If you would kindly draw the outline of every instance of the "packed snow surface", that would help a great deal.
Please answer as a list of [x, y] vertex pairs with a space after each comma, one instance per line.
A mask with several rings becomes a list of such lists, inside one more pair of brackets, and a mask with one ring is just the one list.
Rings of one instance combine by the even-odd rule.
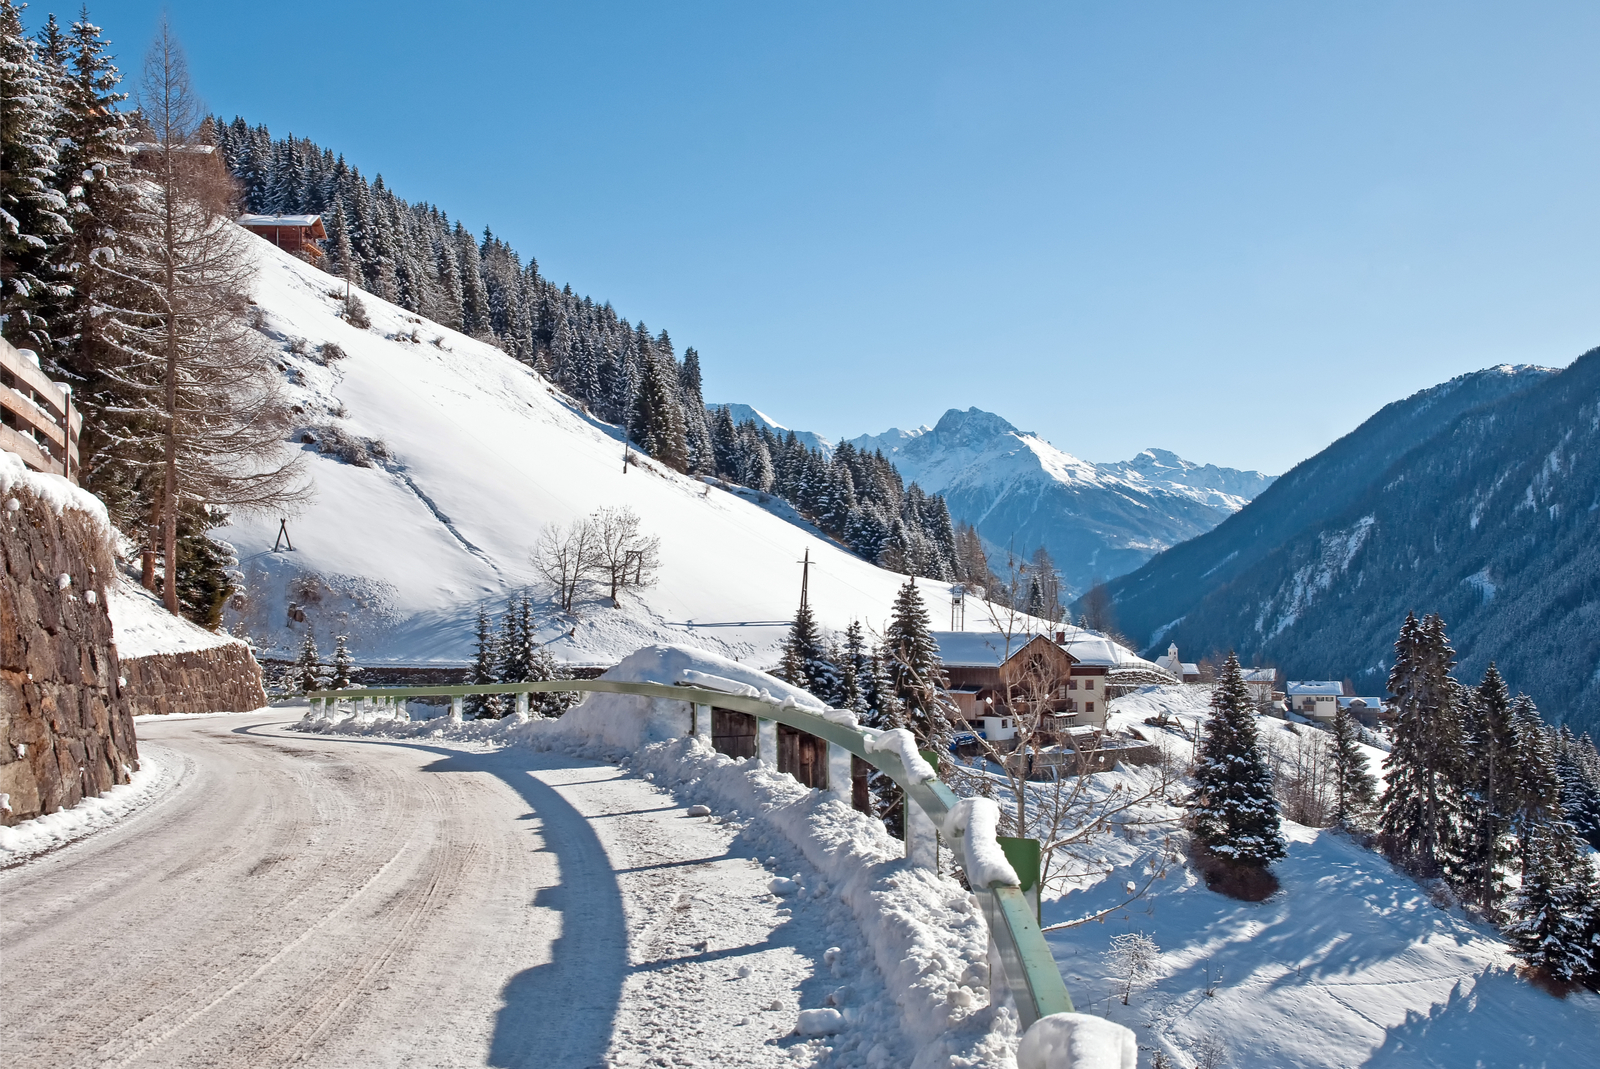
[[[351, 649], [362, 662], [466, 663], [472, 655], [474, 620], [480, 604], [498, 612], [510, 594], [541, 589], [529, 557], [545, 525], [573, 522], [604, 506], [630, 506], [661, 544], [660, 582], [614, 610], [598, 591], [581, 599], [575, 619], [542, 611], [540, 640], [560, 661], [608, 665], [642, 645], [667, 640], [769, 665], [799, 601], [802, 559], [810, 550], [810, 601], [823, 624], [841, 631], [853, 618], [881, 631], [903, 577], [877, 568], [742, 496], [669, 471], [637, 453], [624, 471], [621, 430], [593, 419], [525, 366], [498, 350], [362, 293], [373, 327], [360, 331], [341, 318], [343, 284], [259, 238], [248, 238], [258, 265], [254, 296], [300, 416], [303, 437], [351, 442], [351, 463], [304, 443], [317, 497], [300, 515], [286, 517], [293, 551], [274, 552], [280, 517], [240, 518], [219, 533], [237, 548], [246, 587], [246, 608], [235, 616], [267, 655], [292, 656], [308, 626], [326, 651], [335, 634], [349, 634]], [[946, 585], [923, 582], [924, 595], [936, 617], [949, 602]], [[332, 359], [327, 342], [345, 355]]]

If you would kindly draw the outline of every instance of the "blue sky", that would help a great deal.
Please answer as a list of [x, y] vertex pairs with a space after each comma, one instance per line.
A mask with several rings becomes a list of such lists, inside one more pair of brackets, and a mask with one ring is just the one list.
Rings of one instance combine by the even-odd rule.
[[[1279, 472], [1321, 448], [1391, 400], [1454, 375], [1504, 361], [1564, 366], [1600, 338], [1600, 4], [1574, 3], [1364, 2], [949, 4], [253, 3], [129, 0], [90, 7], [132, 73], [164, 8], [187, 47], [197, 88], [214, 110], [327, 144], [407, 198], [433, 201], [477, 231], [487, 224], [555, 278], [702, 352], [709, 400], [743, 400], [790, 425], [836, 436], [932, 422], [949, 406], [987, 408], [1089, 460], [1113, 460], [1156, 444], [1194, 459]], [[67, 6], [34, 2], [29, 24]]]

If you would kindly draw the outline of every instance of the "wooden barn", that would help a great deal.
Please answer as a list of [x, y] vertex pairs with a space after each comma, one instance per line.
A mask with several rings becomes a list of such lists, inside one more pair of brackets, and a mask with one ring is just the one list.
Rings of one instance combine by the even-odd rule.
[[327, 234], [320, 215], [258, 215], [249, 214], [239, 217], [239, 224], [249, 231], [270, 241], [278, 247], [315, 263], [324, 255], [319, 243], [327, 238]]

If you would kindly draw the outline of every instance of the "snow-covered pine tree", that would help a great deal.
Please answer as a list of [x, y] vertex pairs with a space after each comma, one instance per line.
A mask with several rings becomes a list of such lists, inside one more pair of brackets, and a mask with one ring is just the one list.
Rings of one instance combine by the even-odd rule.
[[1349, 825], [1370, 809], [1375, 797], [1376, 780], [1369, 771], [1368, 759], [1360, 744], [1361, 732], [1355, 717], [1342, 705], [1336, 711], [1331, 728], [1332, 737], [1329, 756], [1334, 774], [1335, 807], [1333, 816], [1336, 824]]
[[1555, 765], [1561, 784], [1561, 800], [1564, 812], [1576, 831], [1600, 850], [1600, 758], [1589, 735], [1576, 736], [1563, 724], [1554, 740]]
[[6, 267], [0, 289], [0, 314], [4, 323], [4, 336], [20, 348], [32, 349], [46, 359], [52, 351], [53, 317], [72, 292], [57, 265], [57, 248], [70, 237], [69, 205], [57, 186], [59, 132], [56, 123], [60, 107], [55, 76], [40, 59], [36, 43], [24, 33], [19, 6], [11, 0], [0, 0], [0, 120], [0, 229], [0, 246]]
[[[474, 662], [469, 680], [470, 685], [481, 686], [496, 684], [500, 660], [499, 641], [486, 608], [480, 607], [476, 623]], [[496, 703], [490, 702], [494, 695], [470, 694], [464, 700], [464, 707], [473, 719], [485, 718], [498, 714], [494, 712]]]
[[348, 645], [348, 635], [341, 634], [336, 636], [336, 645], [333, 655], [331, 689], [346, 689], [352, 686], [353, 658]]
[[[546, 717], [558, 717], [582, 699], [582, 692], [570, 691], [554, 692], [535, 692], [530, 695], [530, 708], [539, 715]], [[548, 651], [539, 648], [534, 653], [530, 663], [529, 681], [567, 680], [573, 678], [569, 669], [563, 664], [556, 661]]]
[[513, 595], [508, 599], [505, 613], [502, 618], [498, 652], [500, 658], [497, 673], [497, 682], [512, 683], [529, 681], [536, 641], [532, 606], [530, 598]]
[[1465, 696], [1469, 774], [1468, 812], [1472, 821], [1464, 836], [1464, 894], [1490, 917], [1497, 917], [1506, 889], [1502, 871], [1510, 856], [1507, 838], [1512, 813], [1516, 806], [1515, 775], [1515, 736], [1509, 691], [1492, 660], [1480, 685]]
[[1527, 878], [1529, 862], [1528, 847], [1539, 827], [1565, 818], [1560, 804], [1561, 784], [1557, 774], [1549, 736], [1531, 699], [1519, 693], [1512, 703], [1512, 722], [1515, 741], [1515, 806], [1511, 814], [1511, 829], [1517, 838], [1522, 859], [1523, 877]]
[[1242, 868], [1263, 870], [1286, 855], [1270, 768], [1256, 729], [1255, 710], [1236, 655], [1230, 651], [1213, 692], [1211, 710], [1195, 774], [1196, 783], [1189, 807], [1196, 840], [1215, 856]]
[[308, 629], [304, 637], [294, 665], [292, 677], [296, 691], [302, 694], [322, 689], [326, 679], [313, 633]]
[[1397, 639], [1389, 686], [1399, 708], [1393, 734], [1393, 748], [1386, 759], [1387, 785], [1380, 802], [1379, 841], [1387, 857], [1424, 877], [1457, 873], [1464, 803], [1462, 785], [1465, 757], [1461, 737], [1456, 687], [1449, 674], [1454, 663], [1441, 620], [1432, 614], [1420, 622], [1409, 613]]
[[1600, 967], [1593, 936], [1597, 903], [1596, 875], [1570, 824], [1558, 818], [1534, 825], [1523, 845], [1524, 871], [1521, 887], [1513, 907], [1514, 919], [1505, 933], [1524, 962], [1563, 984], [1590, 980]]
[[808, 691], [831, 707], [843, 707], [842, 685], [838, 666], [832, 661], [809, 604], [802, 600], [784, 645], [778, 675], [787, 682]]
[[914, 578], [909, 578], [897, 593], [882, 649], [895, 696], [901, 708], [905, 726], [911, 729], [922, 746], [934, 745], [950, 733], [947, 713], [949, 700], [944, 691], [944, 674], [937, 644], [931, 634], [929, 616]]
[[872, 683], [871, 674], [873, 670], [862, 627], [858, 620], [852, 620], [846, 630], [843, 645], [839, 652], [840, 685], [842, 700], [838, 707], [853, 711], [863, 722], [869, 706], [866, 700], [866, 695]]

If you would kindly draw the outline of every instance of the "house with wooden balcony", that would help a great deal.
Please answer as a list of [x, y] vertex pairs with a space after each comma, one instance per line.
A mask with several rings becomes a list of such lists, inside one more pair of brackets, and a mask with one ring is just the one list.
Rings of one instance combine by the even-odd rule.
[[328, 237], [321, 216], [314, 214], [288, 215], [269, 215], [245, 214], [238, 219], [239, 225], [290, 253], [317, 264], [325, 256], [319, 243]]
[[0, 447], [19, 455], [28, 468], [44, 473], [64, 476], [74, 483], [78, 482], [79, 456], [78, 440], [82, 425], [81, 413], [73, 406], [70, 385], [51, 381], [41, 368], [37, 356], [29, 350], [19, 350], [0, 338]]

